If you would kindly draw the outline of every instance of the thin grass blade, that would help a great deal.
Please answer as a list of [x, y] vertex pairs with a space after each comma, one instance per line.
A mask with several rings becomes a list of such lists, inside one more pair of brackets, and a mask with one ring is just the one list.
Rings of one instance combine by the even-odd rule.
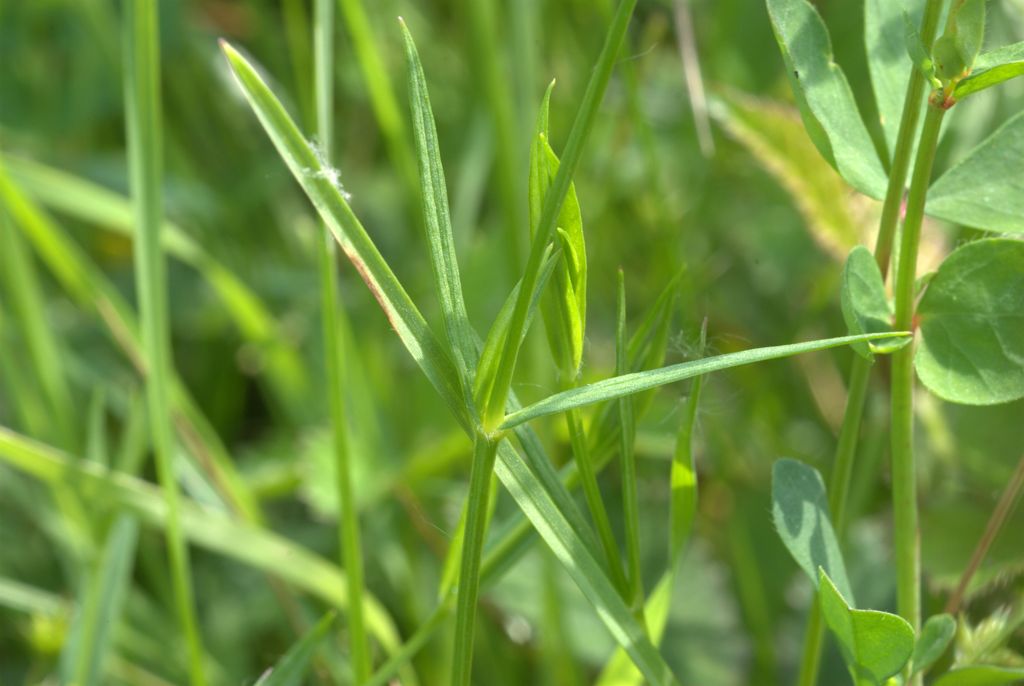
[[327, 636], [333, 627], [338, 616], [333, 611], [328, 613], [311, 629], [292, 645], [273, 667], [267, 670], [256, 683], [255, 686], [300, 686], [305, 682], [305, 677], [315, 651]]
[[802, 353], [822, 350], [861, 341], [868, 341], [886, 337], [910, 336], [906, 331], [841, 337], [801, 343], [760, 348], [682, 363], [658, 369], [622, 375], [552, 395], [547, 398], [508, 415], [499, 428], [508, 429], [534, 419], [603, 401], [622, 397], [667, 384], [705, 374], [747, 364], [783, 358]]

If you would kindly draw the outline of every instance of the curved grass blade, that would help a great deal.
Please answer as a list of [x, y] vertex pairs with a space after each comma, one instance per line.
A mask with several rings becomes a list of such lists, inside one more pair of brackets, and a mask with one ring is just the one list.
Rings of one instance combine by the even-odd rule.
[[611, 378], [559, 393], [507, 415], [499, 428], [508, 429], [534, 419], [607, 400], [618, 398], [689, 378], [742, 365], [783, 358], [802, 353], [822, 350], [861, 341], [868, 341], [880, 338], [910, 336], [903, 332], [840, 337], [802, 343], [760, 348], [701, 359], [669, 366], [660, 369], [637, 372]]
[[328, 613], [312, 628], [290, 647], [274, 666], [266, 671], [259, 679], [254, 686], [301, 686], [305, 681], [305, 676], [314, 653], [322, 641], [326, 638], [336, 621], [337, 615], [334, 611]]
[[[270, 380], [284, 397], [294, 399], [303, 397], [307, 382], [303, 366], [298, 356], [282, 339], [280, 325], [262, 299], [233, 272], [174, 222], [165, 219], [161, 227], [161, 244], [166, 253], [193, 267], [209, 284], [242, 335], [265, 352]], [[37, 162], [13, 156], [6, 156], [4, 161], [10, 175], [19, 187], [47, 207], [90, 224], [131, 237], [134, 233], [134, 223], [130, 201], [125, 197], [98, 184]]]
[[[181, 518], [183, 533], [191, 543], [271, 574], [345, 612], [349, 606], [345, 574], [336, 566], [314, 553], [277, 534], [250, 524], [239, 523], [185, 498], [182, 503]], [[0, 461], [47, 484], [71, 483], [93, 502], [130, 511], [145, 524], [160, 529], [167, 525], [167, 509], [156, 487], [138, 479], [108, 470], [97, 464], [75, 459], [63, 452], [37, 442], [0, 426]], [[381, 603], [368, 593], [364, 598], [368, 630], [389, 654], [400, 646], [397, 629]], [[412, 676], [405, 673], [403, 681]]]

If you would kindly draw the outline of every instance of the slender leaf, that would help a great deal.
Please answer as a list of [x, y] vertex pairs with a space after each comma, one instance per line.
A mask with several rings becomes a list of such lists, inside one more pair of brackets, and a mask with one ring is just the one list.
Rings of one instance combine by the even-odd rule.
[[915, 357], [915, 367], [922, 382], [936, 395], [951, 402], [978, 405], [1001, 403], [1024, 397], [1024, 242], [1008, 239], [986, 239], [967, 244], [949, 255], [931, 280], [918, 308], [921, 343]]
[[410, 99], [413, 118], [413, 130], [417, 149], [428, 241], [436, 291], [440, 302], [451, 353], [458, 366], [467, 394], [472, 382], [472, 372], [476, 364], [476, 359], [464, 357], [467, 351], [475, 351], [474, 339], [465, 306], [451, 222], [445, 177], [441, 161], [436, 128], [425, 78], [414, 41], [405, 23], [401, 21], [408, 65]]
[[1024, 42], [1019, 42], [980, 54], [974, 64], [970, 75], [959, 82], [954, 90], [954, 97], [959, 101], [974, 93], [999, 84], [1024, 74]]
[[822, 613], [828, 626], [838, 639], [839, 646], [855, 684], [859, 686], [882, 686], [888, 678], [900, 672], [911, 656], [914, 646], [914, 631], [909, 623], [897, 615], [878, 611], [852, 609], [825, 572], [821, 569], [818, 595]]
[[306, 682], [305, 677], [315, 651], [329, 634], [335, 623], [338, 614], [332, 611], [319, 620], [317, 624], [295, 642], [273, 667], [269, 669], [260, 677], [254, 686], [300, 686]]
[[86, 586], [84, 596], [69, 631], [61, 659], [65, 681], [80, 686], [90, 686], [103, 683], [104, 664], [112, 647], [113, 636], [118, 625], [126, 593], [131, 581], [131, 574], [138, 535], [138, 522], [130, 515], [120, 515], [111, 527], [91, 583]]
[[818, 471], [807, 465], [793, 459], [780, 459], [773, 464], [772, 475], [773, 520], [778, 534], [795, 560], [816, 586], [820, 580], [819, 570], [823, 570], [834, 583], [843, 598], [853, 599], [840, 547], [829, 516], [829, 507], [824, 483]]
[[[652, 370], [632, 373], [608, 379], [558, 393], [507, 415], [499, 428], [507, 429], [543, 416], [564, 412], [570, 409], [621, 397], [704, 374], [758, 362], [783, 358], [802, 353], [822, 350], [856, 342], [885, 338], [886, 334], [868, 334], [857, 336], [849, 336], [802, 343], [760, 348], [701, 359]], [[910, 334], [896, 333], [893, 336], [905, 336]]]
[[946, 650], [955, 636], [957, 624], [955, 618], [948, 614], [939, 614], [931, 617], [926, 621], [917, 638], [912, 657], [912, 673], [922, 673], [928, 670], [942, 655]]
[[952, 222], [987, 231], [1024, 233], [1024, 125], [1024, 112], [1019, 112], [976, 147], [960, 162], [947, 171], [929, 187], [926, 210], [929, 215]]
[[821, 153], [854, 188], [876, 199], [884, 198], [887, 182], [886, 175], [875, 151], [874, 145], [859, 114], [857, 104], [843, 71], [834, 61], [827, 28], [815, 9], [807, 0], [767, 0], [768, 13], [787, 68], [787, 74], [809, 134]]

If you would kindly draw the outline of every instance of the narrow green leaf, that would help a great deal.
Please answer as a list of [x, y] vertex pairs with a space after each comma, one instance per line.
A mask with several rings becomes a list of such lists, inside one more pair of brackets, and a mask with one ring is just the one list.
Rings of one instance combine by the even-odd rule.
[[[690, 539], [697, 512], [698, 500], [698, 488], [694, 444], [694, 435], [696, 427], [697, 411], [703, 386], [703, 376], [698, 376], [693, 380], [687, 400], [677, 436], [670, 474], [670, 488], [669, 559], [670, 570], [675, 573], [685, 548]], [[706, 346], [707, 320], [702, 325], [698, 355], [703, 355]]]
[[886, 191], [887, 179], [869, 134], [860, 117], [857, 104], [843, 71], [834, 61], [827, 28], [813, 6], [805, 0], [767, 0], [768, 13], [787, 68], [787, 73], [808, 132], [821, 153], [853, 187], [871, 197], [882, 200]]
[[974, 93], [999, 84], [1024, 74], [1024, 42], [1020, 42], [980, 54], [974, 64], [969, 76], [959, 82], [954, 90], [954, 99], [961, 100]]
[[931, 216], [974, 228], [997, 232], [1024, 233], [1024, 139], [1024, 111], [1011, 118], [977, 146], [961, 161], [943, 174], [928, 190], [926, 212]]
[[915, 357], [915, 367], [922, 382], [936, 395], [951, 402], [974, 405], [983, 405], [1007, 402], [1024, 396], [1024, 242], [1010, 239], [986, 239], [970, 243], [953, 252], [940, 267], [921, 300], [917, 310], [921, 342]]
[[273, 667], [269, 669], [260, 677], [254, 686], [300, 686], [306, 682], [306, 674], [313, 656], [320, 644], [329, 634], [338, 615], [333, 611], [328, 613], [313, 627], [295, 642]]
[[824, 482], [816, 469], [798, 461], [786, 458], [775, 461], [772, 471], [772, 486], [773, 520], [778, 534], [795, 560], [816, 586], [820, 582], [819, 570], [823, 570], [834, 581], [843, 597], [852, 600], [853, 596], [839, 544], [830, 519], [828, 502]]
[[404, 345], [455, 415], [464, 423], [469, 421], [460, 386], [460, 377], [451, 359], [439, 344], [420, 313], [349, 206], [342, 189], [336, 185], [334, 170], [324, 168], [315, 152], [254, 68], [229, 44], [222, 42], [222, 47], [237, 82], [284, 161], [319, 213], [379, 304]]
[[926, 621], [917, 638], [912, 657], [912, 673], [922, 673], [928, 670], [943, 654], [956, 634], [956, 620], [950, 614], [939, 614], [931, 617]]
[[[886, 294], [883, 279], [876, 260], [870, 250], [862, 246], [858, 246], [851, 251], [844, 268], [842, 277], [841, 298], [842, 313], [850, 334], [881, 333], [891, 330], [892, 315]], [[910, 338], [900, 338], [893, 341], [881, 341], [870, 343], [856, 343], [851, 346], [858, 354], [872, 361], [875, 352], [884, 353], [890, 352], [909, 343]]]
[[[895, 147], [910, 73], [908, 61], [907, 38], [908, 26], [916, 35], [924, 2], [917, 0], [906, 2], [900, 0], [864, 0], [864, 28], [863, 35], [872, 89], [890, 161]], [[927, 60], [927, 54], [921, 49], [921, 55]], [[920, 59], [914, 58], [914, 63], [920, 65]]]
[[404, 40], [408, 66], [410, 101], [412, 111], [414, 136], [418, 155], [425, 221], [436, 290], [440, 303], [450, 350], [459, 368], [463, 385], [467, 393], [472, 383], [472, 373], [477, 361], [465, 357], [467, 351], [475, 351], [474, 340], [465, 306], [450, 216], [445, 178], [441, 160], [436, 128], [425, 77], [414, 41], [404, 22], [400, 20]]
[[[652, 641], [657, 647], [663, 638], [667, 624], [673, 596], [672, 588], [676, 578], [674, 572], [665, 572], [650, 594], [644, 607], [644, 615]], [[620, 646], [606, 664], [596, 682], [596, 686], [639, 686], [644, 683], [642, 674], [638, 671], [627, 653]]]
[[[886, 334], [868, 334], [859, 336], [850, 336], [793, 344], [760, 348], [701, 359], [652, 370], [637, 372], [615, 377], [554, 394], [538, 402], [507, 415], [501, 425], [500, 429], [507, 429], [543, 416], [560, 413], [575, 408], [636, 393], [678, 381], [709, 373], [747, 364], [783, 358], [802, 353], [822, 350], [856, 342], [886, 338]], [[910, 334], [896, 332], [893, 336], [906, 336]]]
[[113, 637], [118, 625], [126, 593], [130, 583], [138, 534], [138, 522], [130, 515], [120, 515], [110, 528], [101, 556], [90, 583], [86, 587], [78, 613], [72, 622], [61, 659], [64, 676], [68, 683], [85, 686], [104, 683], [104, 665], [112, 646]]
[[[642, 617], [643, 605], [643, 586], [641, 562], [639, 507], [635, 445], [636, 426], [634, 400], [632, 396], [624, 396], [618, 400], [621, 429], [620, 434], [620, 451], [624, 529], [627, 555], [627, 573], [628, 590], [627, 599], [632, 605], [634, 610]], [[624, 273], [620, 267], [617, 276], [616, 375], [628, 373], [628, 348], [626, 330], [626, 303]]]
[[945, 673], [934, 682], [934, 686], [1001, 686], [1009, 684], [1019, 684], [1024, 678], [1024, 668], [1016, 667], [1007, 667], [991, 665], [972, 665], [953, 669]]
[[878, 611], [852, 609], [825, 572], [820, 569], [819, 600], [825, 621], [836, 637], [842, 654], [856, 686], [882, 686], [888, 678], [900, 672], [911, 656], [914, 646], [914, 631], [908, 622], [897, 615]]

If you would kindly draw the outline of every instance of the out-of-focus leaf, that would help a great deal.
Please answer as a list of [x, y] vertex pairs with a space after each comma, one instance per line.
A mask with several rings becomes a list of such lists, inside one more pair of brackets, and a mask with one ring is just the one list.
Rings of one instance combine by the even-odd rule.
[[917, 638], [912, 657], [912, 667], [913, 673], [920, 673], [926, 671], [946, 650], [956, 633], [956, 621], [950, 614], [939, 614], [931, 617], [926, 621]]
[[807, 136], [796, 110], [783, 104], [733, 91], [727, 91], [710, 100], [710, 113], [728, 133], [746, 147], [788, 192], [793, 202], [803, 217], [814, 240], [837, 260], [843, 260], [850, 249], [861, 242], [861, 230], [864, 199], [851, 192], [846, 184], [823, 159]]
[[972, 665], [951, 670], [947, 672], [934, 682], [934, 686], [1000, 686], [1008, 684], [1019, 684], [1024, 678], [1024, 668], [1020, 668], [982, 665]]
[[931, 216], [979, 229], [1000, 232], [1024, 232], [1024, 112], [1019, 112], [971, 151], [966, 158], [950, 169], [934, 182], [928, 192], [926, 211]]
[[958, 83], [954, 91], [954, 96], [957, 100], [961, 100], [969, 95], [1024, 74], [1024, 41], [980, 54], [976, 60], [970, 75]]
[[905, 16], [911, 27], [917, 27], [924, 2], [917, 0], [906, 2], [898, 0], [864, 0], [864, 39], [872, 87], [889, 157], [893, 154], [899, 129], [911, 66], [907, 49]]
[[336, 613], [332, 611], [326, 615], [311, 629], [294, 643], [275, 665], [264, 673], [254, 686], [299, 686], [304, 683], [305, 676], [314, 653], [316, 649], [330, 631], [336, 620]]
[[815, 585], [820, 581], [819, 570], [823, 570], [838, 588], [843, 598], [853, 598], [852, 592], [837, 538], [830, 520], [828, 501], [823, 480], [817, 470], [796, 460], [786, 458], [775, 461], [772, 470], [772, 485], [773, 519], [778, 534], [793, 557]]
[[[891, 314], [881, 273], [874, 257], [868, 249], [863, 246], [857, 246], [849, 255], [843, 272], [841, 292], [841, 305], [843, 315], [851, 335], [871, 333], [879, 333], [891, 330]], [[868, 359], [873, 359], [875, 353], [888, 353], [909, 343], [908, 337], [889, 341], [880, 341], [868, 343], [859, 343], [851, 345], [857, 353]]]
[[1024, 242], [1008, 239], [985, 239], [965, 245], [950, 255], [930, 282], [918, 308], [921, 343], [915, 357], [917, 373], [927, 388], [940, 397], [951, 402], [976, 405], [1001, 403], [1024, 397]]
[[825, 572], [821, 569], [818, 595], [822, 613], [826, 623], [837, 638], [841, 652], [856, 686], [882, 686], [889, 677], [898, 673], [910, 658], [914, 648], [914, 630], [908, 622], [897, 615], [879, 611], [852, 609]]
[[809, 134], [821, 153], [853, 187], [871, 197], [881, 199], [885, 194], [887, 178], [869, 134], [860, 116], [857, 104], [843, 71], [834, 61], [827, 28], [813, 6], [805, 0], [767, 0], [768, 13], [787, 68], [787, 73]]

